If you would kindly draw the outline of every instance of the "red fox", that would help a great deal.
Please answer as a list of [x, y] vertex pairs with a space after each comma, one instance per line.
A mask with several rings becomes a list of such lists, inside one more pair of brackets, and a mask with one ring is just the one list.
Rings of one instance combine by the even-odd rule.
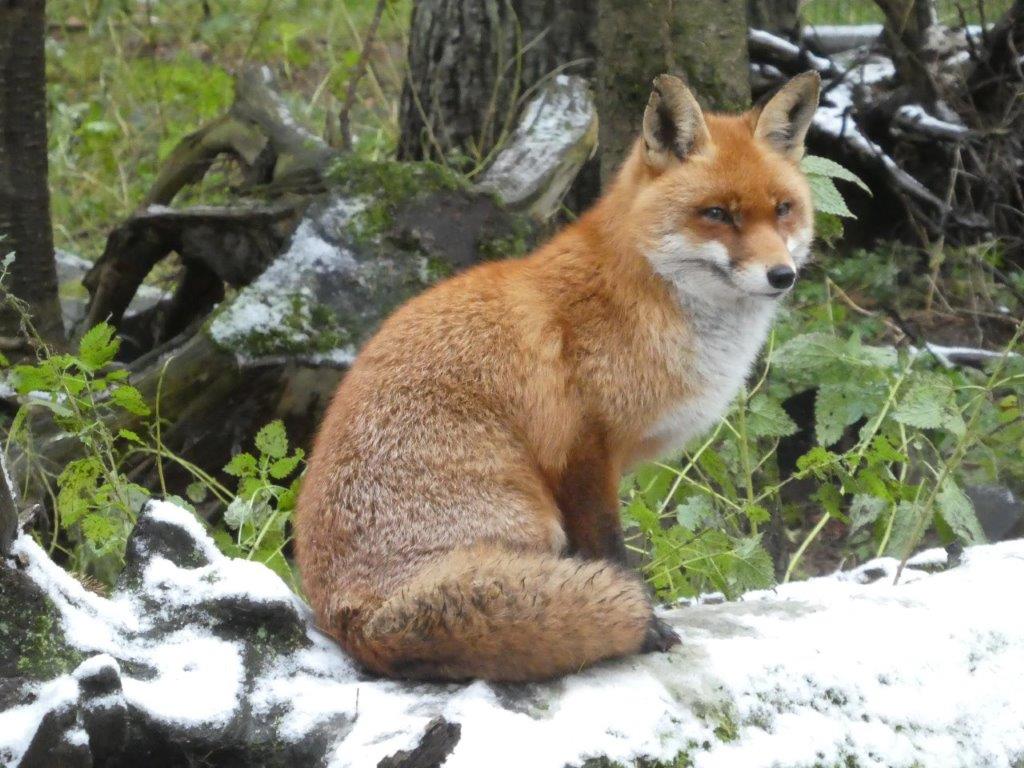
[[551, 678], [615, 656], [668, 649], [680, 639], [655, 613], [643, 582], [625, 567], [618, 494], [621, 473], [638, 462], [678, 448], [718, 420], [744, 380], [766, 337], [778, 300], [793, 284], [813, 240], [810, 188], [798, 166], [820, 91], [818, 74], [806, 72], [790, 81], [763, 106], [736, 116], [705, 114], [682, 81], [666, 74], [655, 79], [639, 137], [610, 188], [589, 212], [526, 258], [483, 264], [435, 286], [397, 310], [367, 344], [337, 390], [315, 442], [297, 509], [296, 543], [303, 584], [320, 625], [372, 673], [412, 679], [521, 681]]

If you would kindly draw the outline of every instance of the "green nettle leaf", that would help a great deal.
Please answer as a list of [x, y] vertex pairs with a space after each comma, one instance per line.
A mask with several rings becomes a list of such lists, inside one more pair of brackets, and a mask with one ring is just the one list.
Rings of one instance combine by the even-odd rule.
[[86, 371], [92, 372], [101, 368], [112, 360], [118, 351], [120, 340], [115, 337], [116, 330], [107, 323], [100, 323], [89, 330], [82, 338], [79, 344], [78, 355], [78, 365]]
[[229, 532], [223, 528], [215, 528], [211, 533], [212, 537], [220, 550], [229, 557], [244, 557], [245, 553], [236, 543]]
[[869, 464], [873, 466], [882, 463], [905, 463], [909, 460], [906, 455], [898, 451], [885, 436], [878, 434], [873, 439], [870, 445], [870, 450], [865, 454]]
[[825, 471], [837, 462], [838, 456], [834, 453], [821, 446], [815, 446], [809, 451], [797, 459], [797, 467], [800, 472], [811, 472], [820, 478], [824, 477]]
[[814, 226], [815, 236], [821, 241], [827, 245], [831, 246], [838, 242], [842, 237], [844, 233], [844, 227], [841, 217], [821, 211], [816, 211], [814, 217]]
[[852, 365], [863, 368], [895, 368], [898, 362], [898, 354], [896, 350], [890, 347], [869, 345], [864, 345], [858, 333], [854, 333], [846, 342], [843, 350], [846, 362]]
[[138, 389], [130, 385], [118, 386], [111, 394], [111, 399], [114, 403], [130, 413], [141, 416], [149, 415], [150, 409]]
[[928, 512], [919, 508], [914, 502], [905, 500], [900, 502], [894, 509], [891, 530], [884, 554], [889, 556], [901, 558], [917, 544], [914, 537], [920, 516]]
[[278, 499], [278, 510], [281, 512], [289, 512], [295, 509], [297, 501], [297, 492], [289, 488], [282, 492]]
[[867, 184], [854, 173], [838, 163], [825, 157], [810, 155], [805, 155], [801, 161], [801, 167], [805, 174], [825, 177], [836, 178], [852, 182], [871, 195], [871, 191]]
[[858, 494], [853, 497], [849, 507], [850, 527], [848, 534], [852, 535], [862, 528], [875, 522], [889, 506], [887, 502], [875, 496], [866, 494]]
[[649, 508], [641, 495], [637, 494], [631, 499], [624, 512], [628, 519], [632, 520], [639, 528], [642, 532], [649, 535], [660, 530], [660, 522], [657, 514]]
[[676, 520], [679, 525], [692, 533], [703, 523], [712, 518], [714, 511], [710, 499], [703, 495], [691, 495], [676, 507]]
[[812, 496], [830, 516], [836, 518], [845, 522], [846, 518], [841, 511], [843, 496], [839, 488], [831, 484], [822, 484]]
[[740, 540], [733, 553], [735, 558], [732, 564], [732, 570], [736, 586], [739, 591], [766, 588], [774, 585], [774, 567], [770, 556], [761, 544], [759, 536], [750, 536]]
[[229, 462], [223, 469], [224, 473], [237, 477], [248, 477], [255, 476], [258, 472], [258, 466], [256, 458], [249, 453], [244, 452], [232, 456]]
[[279, 459], [270, 465], [268, 472], [271, 477], [278, 480], [283, 479], [290, 475], [296, 468], [302, 459], [304, 454], [301, 450], [297, 450], [294, 455]]
[[137, 433], [131, 430], [122, 428], [118, 432], [118, 437], [133, 443], [144, 445], [144, 442]]
[[189, 484], [186, 488], [186, 494], [190, 501], [197, 504], [202, 503], [208, 497], [208, 487], [203, 483], [198, 481]]
[[763, 506], [755, 504], [746, 504], [744, 507], [744, 513], [750, 522], [756, 524], [760, 524], [768, 522], [771, 517], [770, 512]]
[[939, 513], [956, 536], [967, 544], [985, 543], [986, 537], [977, 517], [972, 503], [952, 478], [947, 477], [944, 482], [936, 498]]
[[730, 477], [728, 465], [719, 452], [709, 448], [702, 453], [698, 460], [698, 466], [718, 484], [726, 496], [733, 497], [737, 496], [735, 486]]
[[815, 332], [794, 337], [776, 349], [773, 359], [773, 365], [781, 371], [816, 373], [833, 364], [843, 355], [844, 342], [836, 336], [830, 334]]
[[75, 524], [88, 512], [96, 499], [98, 482], [103, 472], [102, 463], [94, 456], [87, 457], [69, 462], [59, 476], [57, 482], [58, 486], [57, 505], [58, 515], [61, 525], [66, 528]]
[[811, 191], [813, 204], [815, 211], [848, 218], [856, 218], [847, 205], [842, 195], [830, 177], [817, 175], [808, 175], [806, 178]]
[[815, 424], [817, 440], [822, 446], [831, 446], [840, 439], [846, 427], [854, 423], [867, 414], [869, 409], [861, 398], [862, 393], [858, 382], [850, 381], [839, 384], [824, 384], [818, 389], [815, 406]]
[[100, 545], [110, 541], [117, 533], [117, 527], [113, 519], [109, 516], [98, 513], [87, 514], [82, 520], [81, 525], [82, 534], [93, 544]]
[[926, 373], [916, 376], [893, 412], [893, 418], [898, 422], [921, 429], [946, 429], [957, 435], [963, 435], [967, 427], [956, 405], [954, 390], [949, 380], [940, 374]]
[[784, 410], [779, 402], [763, 394], [757, 394], [750, 400], [746, 417], [747, 428], [750, 434], [755, 437], [784, 437], [795, 433], [799, 429], [795, 423]]
[[256, 435], [255, 442], [257, 449], [263, 454], [274, 459], [281, 459], [287, 454], [288, 444], [285, 428], [282, 420], [275, 420], [264, 426]]
[[223, 519], [225, 524], [229, 527], [236, 530], [251, 519], [252, 513], [252, 506], [246, 501], [239, 497], [235, 497], [230, 503], [225, 511]]
[[242, 478], [239, 484], [239, 488], [238, 495], [243, 499], [247, 501], [251, 500], [261, 491], [268, 486], [258, 477], [251, 476], [247, 476]]
[[55, 367], [45, 362], [37, 366], [25, 365], [18, 365], [13, 368], [12, 383], [16, 391], [23, 395], [33, 392], [52, 392], [58, 389], [61, 377]]

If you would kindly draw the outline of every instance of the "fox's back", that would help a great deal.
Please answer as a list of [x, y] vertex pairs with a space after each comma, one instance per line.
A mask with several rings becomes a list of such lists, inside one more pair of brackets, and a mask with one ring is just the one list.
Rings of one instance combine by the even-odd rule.
[[[477, 536], [494, 537], [496, 509], [511, 523], [498, 534], [514, 542], [558, 539], [556, 513], [549, 494], [538, 483], [534, 453], [527, 443], [525, 415], [533, 415], [535, 372], [543, 351], [527, 337], [538, 321], [524, 322], [518, 287], [528, 267], [524, 261], [485, 264], [440, 284], [406, 304], [388, 319], [363, 350], [336, 392], [316, 438], [296, 517], [298, 553], [307, 591], [347, 592], [351, 601], [373, 601], [407, 579], [439, 553], [473, 541]], [[533, 521], [524, 531], [523, 519]]]

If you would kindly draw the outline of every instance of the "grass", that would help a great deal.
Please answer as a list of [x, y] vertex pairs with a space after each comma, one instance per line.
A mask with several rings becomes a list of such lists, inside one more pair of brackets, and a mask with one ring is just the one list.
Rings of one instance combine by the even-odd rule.
[[[266, 64], [273, 69], [298, 118], [322, 134], [329, 113], [337, 114], [375, 5], [374, 0], [239, 0], [116, 2], [109, 0], [52, 0], [47, 5], [49, 32], [47, 52], [50, 135], [50, 175], [56, 246], [93, 259], [101, 252], [106, 234], [117, 221], [131, 213], [155, 177], [160, 162], [181, 138], [228, 108], [232, 99], [233, 73], [250, 64]], [[394, 143], [404, 41], [411, 0], [390, 2], [351, 118], [357, 150], [372, 157], [387, 153]], [[215, 174], [197, 191], [197, 201], [212, 202], [224, 193], [228, 174]]]

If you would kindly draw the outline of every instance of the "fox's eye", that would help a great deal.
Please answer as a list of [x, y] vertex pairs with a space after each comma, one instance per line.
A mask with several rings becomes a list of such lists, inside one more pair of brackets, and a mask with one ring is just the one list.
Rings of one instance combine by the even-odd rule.
[[704, 209], [700, 212], [702, 216], [712, 221], [726, 223], [730, 223], [732, 219], [731, 215], [722, 207], [715, 206]]
[[780, 218], [784, 217], [789, 214], [792, 208], [792, 204], [787, 201], [778, 203], [775, 210], [776, 216]]

